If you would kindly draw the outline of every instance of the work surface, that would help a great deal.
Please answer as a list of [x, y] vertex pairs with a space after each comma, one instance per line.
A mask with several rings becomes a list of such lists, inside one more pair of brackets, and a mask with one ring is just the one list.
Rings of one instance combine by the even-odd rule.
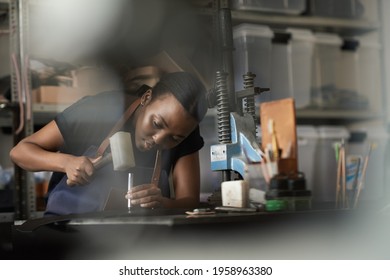
[[15, 223], [13, 227], [14, 259], [390, 259], [390, 242], [388, 242], [390, 230], [389, 216], [383, 213], [342, 210], [288, 212], [224, 213], [195, 217], [186, 215], [184, 210], [138, 210], [131, 213], [119, 212], [107, 212], [44, 218]]

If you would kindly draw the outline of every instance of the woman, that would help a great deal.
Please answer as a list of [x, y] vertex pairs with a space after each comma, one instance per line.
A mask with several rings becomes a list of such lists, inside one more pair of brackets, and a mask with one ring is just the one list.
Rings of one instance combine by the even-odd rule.
[[[205, 89], [201, 83], [189, 73], [178, 72], [164, 75], [154, 88], [150, 88], [143, 93], [134, 112], [121, 130], [128, 131], [132, 134], [136, 167], [133, 172], [135, 179], [143, 177], [132, 190], [127, 193], [126, 198], [130, 199], [132, 205], [147, 207], [187, 208], [196, 207], [199, 202], [200, 182], [199, 160], [198, 151], [204, 144], [199, 132], [199, 124], [207, 110]], [[49, 186], [49, 202], [54, 188], [62, 180], [66, 180], [67, 187], [86, 185], [85, 189], [93, 189], [92, 181], [97, 181], [96, 176], [103, 171], [94, 169], [94, 162], [100, 159], [84, 154], [89, 148], [99, 146], [126, 109], [136, 101], [137, 97], [119, 92], [105, 92], [100, 94], [84, 98], [65, 110], [43, 128], [22, 140], [10, 152], [11, 159], [19, 166], [29, 171], [54, 171]], [[104, 174], [101, 179], [106, 181], [102, 184], [127, 186], [126, 172], [113, 171], [112, 167], [104, 170], [112, 175]], [[162, 150], [162, 169], [159, 186], [150, 183], [150, 172], [153, 168], [157, 150]], [[175, 197], [170, 194], [168, 181], [170, 173]], [[86, 212], [69, 207], [64, 213]], [[105, 190], [107, 196], [107, 186], [104, 186]]]

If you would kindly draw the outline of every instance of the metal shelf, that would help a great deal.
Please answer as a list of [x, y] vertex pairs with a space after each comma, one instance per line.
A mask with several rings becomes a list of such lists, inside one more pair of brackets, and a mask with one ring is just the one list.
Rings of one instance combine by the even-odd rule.
[[375, 21], [370, 21], [361, 19], [352, 19], [330, 18], [310, 16], [303, 15], [299, 16], [285, 15], [275, 15], [265, 14], [260, 12], [244, 11], [232, 10], [232, 20], [237, 23], [245, 22], [250, 23], [257, 23], [270, 25], [272, 27], [296, 27], [307, 28], [319, 31], [333, 31], [342, 34], [356, 34], [374, 31], [380, 28], [380, 23]]
[[[270, 27], [275, 28], [295, 27], [306, 28], [316, 31], [322, 31], [335, 32], [341, 35], [356, 35], [378, 30], [381, 26], [379, 21], [373, 21], [362, 19], [353, 19], [333, 18], [321, 17], [306, 15], [288, 15], [274, 14], [254, 11], [238, 10], [231, 10], [232, 21], [234, 25], [241, 23], [252, 23], [269, 25]], [[210, 8], [199, 8], [199, 15], [211, 16], [216, 12]]]
[[[325, 120], [331, 120], [336, 121], [334, 120], [355, 121], [363, 121], [375, 119], [378, 119], [382, 117], [381, 113], [373, 111], [351, 110], [343, 110], [325, 109], [321, 109], [311, 108], [309, 109], [296, 109], [296, 119], [305, 121], [310, 120], [314, 121]], [[213, 108], [208, 110], [206, 117], [211, 118], [217, 118], [217, 112], [215, 108]], [[259, 115], [256, 115], [257, 119], [259, 120]]]
[[334, 119], [357, 120], [365, 120], [378, 118], [382, 117], [380, 113], [372, 111], [350, 110], [336, 110], [332, 109], [330, 110], [322, 109], [318, 109], [312, 108], [314, 109], [296, 109], [296, 115], [297, 119]]

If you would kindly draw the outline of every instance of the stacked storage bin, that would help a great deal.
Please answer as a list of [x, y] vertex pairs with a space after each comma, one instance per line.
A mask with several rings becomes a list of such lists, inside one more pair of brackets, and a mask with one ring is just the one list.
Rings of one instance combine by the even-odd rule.
[[337, 90], [336, 101], [336, 107], [342, 109], [366, 109], [368, 106], [368, 98], [361, 95], [361, 86], [360, 84], [365, 82], [360, 80], [359, 72], [359, 68], [366, 66], [361, 64], [359, 52], [358, 51], [360, 47], [358, 40], [351, 38], [345, 38], [341, 50], [340, 61], [338, 65], [337, 72], [336, 86]]
[[381, 85], [381, 56], [380, 52], [381, 50], [381, 46], [378, 42], [378, 38], [372, 37], [366, 36], [355, 37], [359, 43], [359, 47], [357, 51], [357, 54], [359, 58], [358, 75], [358, 79], [359, 83], [358, 87], [361, 95], [369, 100], [369, 109], [374, 112], [379, 112], [382, 106], [381, 101], [382, 90]]
[[[369, 106], [372, 111], [378, 110], [379, 104], [374, 102], [380, 99], [381, 90], [380, 83], [380, 45], [375, 37], [355, 37], [353, 38], [344, 39], [344, 43], [342, 47], [338, 76], [337, 85], [340, 100], [339, 104], [342, 108], [363, 109], [367, 109]], [[372, 100], [374, 104], [370, 104]]]
[[297, 128], [298, 150], [298, 170], [304, 173], [306, 180], [306, 186], [308, 190], [312, 190], [314, 186], [314, 169], [317, 163], [316, 158], [316, 153], [318, 141], [319, 136], [317, 130], [314, 126], [308, 125], [298, 125]]
[[389, 143], [389, 135], [384, 126], [380, 124], [369, 124], [365, 125], [356, 125], [349, 128], [351, 135], [357, 134], [360, 135], [362, 134], [366, 137], [360, 137], [353, 141], [348, 143], [348, 154], [362, 156], [363, 162], [368, 152], [369, 146], [373, 144], [373, 148], [370, 154], [367, 167], [365, 180], [363, 183], [363, 188], [360, 197], [360, 201], [377, 201], [385, 196], [385, 188], [387, 187], [385, 179], [386, 172], [385, 168], [386, 162], [386, 156], [388, 153]]
[[325, 0], [327, 1], [321, 0], [310, 0], [309, 4], [310, 14], [312, 15], [325, 17], [348, 18], [348, 19], [361, 18], [364, 13], [364, 6], [360, 0]]
[[346, 144], [350, 136], [350, 134], [347, 128], [342, 126], [320, 126], [317, 128], [319, 138], [315, 158], [317, 159], [315, 165], [314, 174], [314, 183], [312, 188], [313, 200], [313, 205], [317, 205], [319, 207], [334, 207], [336, 194], [337, 172], [337, 163], [335, 154], [334, 143], [340, 143], [343, 139]]
[[315, 33], [315, 46], [313, 63], [312, 86], [311, 95], [312, 103], [315, 107], [322, 108], [335, 108], [337, 105], [337, 94], [336, 81], [338, 64], [340, 59], [342, 40], [340, 36], [330, 33]]
[[311, 102], [310, 100], [311, 78], [312, 62], [314, 43], [314, 36], [310, 30], [302, 29], [293, 29], [291, 28], [284, 31], [275, 32], [274, 35], [272, 49], [272, 57], [271, 61], [272, 67], [271, 74], [271, 99], [273, 100], [291, 97], [295, 98], [295, 104], [296, 108], [303, 108], [309, 106]]
[[231, 0], [232, 7], [235, 9], [244, 10], [260, 11], [276, 13], [291, 14], [297, 15], [300, 14], [306, 10], [306, 0]]
[[[244, 88], [244, 82], [243, 75], [250, 71], [257, 76], [254, 80], [254, 85], [258, 87], [270, 87], [271, 51], [271, 40], [273, 36], [271, 29], [267, 26], [252, 24], [242, 24], [233, 28], [233, 41], [235, 50], [233, 53], [233, 57], [235, 84], [235, 90], [237, 91]], [[264, 101], [269, 100], [268, 94], [265, 94], [259, 97], [265, 96], [265, 100], [261, 100]]]

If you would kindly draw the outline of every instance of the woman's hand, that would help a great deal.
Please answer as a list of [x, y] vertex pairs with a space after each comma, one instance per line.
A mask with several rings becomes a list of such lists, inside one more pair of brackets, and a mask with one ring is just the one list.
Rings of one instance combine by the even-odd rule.
[[131, 205], [138, 205], [142, 207], [149, 208], [156, 208], [161, 206], [162, 200], [162, 196], [161, 191], [158, 187], [153, 184], [145, 184], [133, 187], [127, 192], [126, 197], [126, 198], [131, 200]]
[[87, 184], [90, 180], [94, 173], [95, 168], [94, 167], [94, 163], [99, 160], [100, 157], [95, 159], [92, 159], [85, 156], [79, 157], [73, 157], [70, 159], [65, 167], [65, 171], [68, 178], [67, 181], [68, 186], [79, 185], [83, 185]]

